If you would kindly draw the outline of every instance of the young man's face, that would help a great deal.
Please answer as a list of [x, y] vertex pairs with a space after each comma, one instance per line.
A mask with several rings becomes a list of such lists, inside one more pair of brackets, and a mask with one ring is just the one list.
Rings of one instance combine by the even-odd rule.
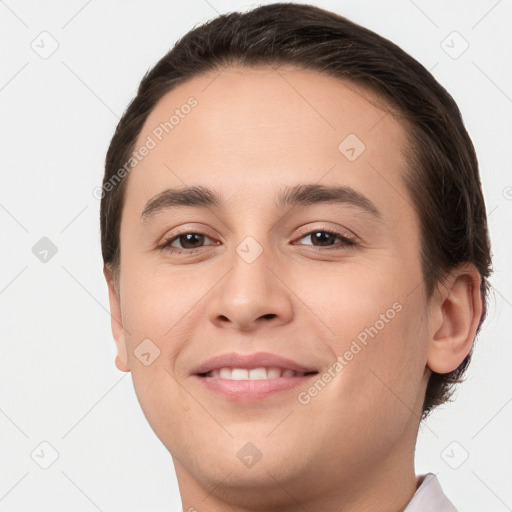
[[[345, 497], [361, 492], [358, 482], [386, 477], [386, 469], [412, 474], [415, 441], [428, 377], [427, 346], [435, 331], [426, 307], [419, 255], [419, 222], [400, 175], [405, 173], [405, 129], [389, 114], [372, 105], [376, 100], [361, 88], [320, 74], [281, 66], [277, 71], [269, 67], [232, 70], [196, 77], [167, 94], [149, 116], [135, 146], [149, 145], [148, 155], [133, 169], [128, 179], [121, 228], [120, 313], [111, 294], [119, 369], [131, 371], [139, 402], [152, 428], [173, 456], [182, 495], [191, 495], [201, 486], [202, 498], [220, 484], [209, 498], [242, 488], [247, 498], [265, 500], [265, 488], [286, 502], [331, 490], [338, 482], [347, 482]], [[318, 374], [257, 380], [248, 382], [197, 376], [196, 368], [214, 356], [233, 354], [271, 353]], [[168, 206], [163, 199], [142, 215], [150, 201], [166, 190], [193, 187], [209, 187], [221, 200], [217, 206]], [[279, 204], [284, 191], [298, 186], [349, 187], [366, 198], [366, 206], [349, 193], [340, 194], [340, 200]], [[219, 364], [223, 367], [287, 367], [286, 363]], [[160, 126], [176, 114], [168, 134]], [[192, 95], [198, 105], [182, 109]], [[327, 230], [353, 240], [352, 246]]]

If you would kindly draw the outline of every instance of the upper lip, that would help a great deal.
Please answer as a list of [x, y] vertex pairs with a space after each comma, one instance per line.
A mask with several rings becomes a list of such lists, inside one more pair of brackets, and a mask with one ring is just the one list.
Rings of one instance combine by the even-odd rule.
[[299, 372], [317, 372], [315, 368], [305, 365], [299, 363], [290, 359], [273, 354], [262, 352], [248, 354], [228, 353], [215, 356], [203, 362], [192, 370], [192, 374], [198, 374], [207, 373], [213, 370], [227, 367], [234, 368], [242, 368], [251, 369], [265, 367], [276, 367], [284, 369], [290, 369]]

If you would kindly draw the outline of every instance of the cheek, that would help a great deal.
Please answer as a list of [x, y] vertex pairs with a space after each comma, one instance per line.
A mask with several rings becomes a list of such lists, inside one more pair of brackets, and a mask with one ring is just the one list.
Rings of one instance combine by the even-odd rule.
[[194, 283], [185, 276], [181, 276], [158, 269], [148, 270], [141, 267], [131, 269], [127, 267], [125, 274], [129, 275], [129, 280], [122, 284], [122, 296], [127, 299], [122, 303], [123, 317], [123, 322], [127, 331], [138, 336], [148, 337], [161, 345], [160, 350], [168, 350], [168, 340], [176, 338], [176, 333], [182, 331], [182, 324], [186, 324], [194, 308], [207, 291], [206, 284]]
[[354, 351], [360, 350], [344, 368], [344, 383], [342, 391], [347, 401], [353, 403], [353, 412], [359, 419], [354, 424], [365, 425], [368, 418], [372, 418], [366, 428], [370, 430], [382, 430], [382, 425], [388, 425], [387, 429], [390, 437], [394, 436], [393, 431], [400, 432], [411, 419], [411, 414], [419, 417], [423, 390], [421, 386], [426, 363], [426, 342], [423, 322], [417, 320], [422, 311], [414, 301], [392, 303], [398, 307], [382, 308], [383, 316], [368, 316], [367, 322], [362, 329], [346, 343], [347, 355]]
[[379, 338], [402, 314], [406, 285], [402, 279], [403, 274], [396, 267], [396, 259], [391, 255], [380, 255], [379, 261], [352, 260], [345, 265], [320, 267], [313, 272], [303, 272], [298, 278], [290, 275], [288, 281], [296, 294], [305, 302], [309, 311], [305, 311], [306, 316], [311, 316], [317, 325], [322, 325], [328, 329], [329, 343], [335, 351], [345, 351], [347, 342], [359, 337], [362, 341], [370, 339], [369, 329], [374, 335], [377, 330]]
[[407, 280], [407, 274], [389, 264], [380, 268], [361, 265], [344, 274], [338, 274], [324, 286], [315, 288], [309, 287], [308, 304], [331, 330], [326, 339], [334, 362], [338, 356], [342, 358], [342, 369], [333, 381], [332, 392], [325, 393], [325, 399], [344, 405], [337, 412], [340, 421], [345, 421], [347, 411], [350, 411], [352, 425], [364, 425], [370, 430], [381, 429], [384, 424], [390, 425], [389, 429], [400, 428], [409, 418], [412, 410], [417, 411], [419, 390], [426, 362], [426, 325], [424, 319], [424, 305], [421, 299], [421, 287], [411, 294]]
[[164, 365], [159, 364], [158, 358], [150, 366], [146, 367], [134, 361], [135, 367], [132, 371], [133, 386], [140, 406], [149, 424], [159, 439], [168, 447], [177, 447], [187, 439], [187, 417], [189, 412], [188, 397], [177, 379], [168, 372]]
[[179, 382], [185, 376], [175, 365], [178, 355], [189, 342], [197, 320], [196, 312], [210, 285], [204, 282], [191, 285], [189, 279], [156, 270], [150, 272], [125, 266], [125, 270], [130, 279], [121, 283], [123, 323], [126, 333], [126, 341], [129, 364], [138, 398], [147, 417], [153, 414], [151, 411], [177, 410], [186, 400]]
[[177, 355], [186, 343], [191, 330], [190, 320], [192, 316], [188, 314], [197, 300], [191, 289], [186, 293], [179, 293], [175, 285], [171, 286], [169, 277], [162, 275], [158, 278], [147, 274], [141, 276], [132, 271], [130, 283], [125, 283], [122, 293], [126, 300], [122, 305], [129, 365], [138, 402], [148, 422], [158, 437], [165, 441], [165, 446], [179, 446], [180, 440], [188, 438], [186, 432], [181, 431], [183, 418], [187, 416], [189, 397], [180, 382], [184, 376], [176, 373], [174, 368]]

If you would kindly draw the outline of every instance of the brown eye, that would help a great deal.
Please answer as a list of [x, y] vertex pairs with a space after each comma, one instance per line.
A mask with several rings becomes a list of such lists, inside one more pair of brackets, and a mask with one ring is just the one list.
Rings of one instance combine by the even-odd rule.
[[182, 246], [182, 248], [188, 249], [192, 249], [197, 247], [203, 243], [205, 236], [201, 234], [195, 233], [190, 233], [179, 235], [176, 239]]
[[[342, 248], [345, 246], [353, 246], [357, 243], [352, 239], [337, 232], [325, 230], [314, 230], [302, 236], [301, 239], [310, 238], [312, 244], [300, 244], [303, 245], [310, 245], [321, 248], [330, 249], [337, 249]], [[341, 240], [342, 241], [336, 244], [335, 239]]]
[[182, 253], [183, 252], [192, 252], [196, 249], [200, 249], [203, 246], [205, 239], [211, 239], [206, 235], [195, 232], [186, 232], [170, 238], [162, 244], [161, 249], [169, 250], [172, 252]]

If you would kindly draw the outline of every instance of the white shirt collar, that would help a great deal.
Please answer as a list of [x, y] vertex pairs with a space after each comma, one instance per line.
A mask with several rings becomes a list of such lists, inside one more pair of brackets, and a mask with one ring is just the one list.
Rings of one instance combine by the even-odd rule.
[[404, 512], [457, 512], [457, 510], [445, 495], [435, 474], [431, 473], [426, 473], [428, 474], [418, 476], [417, 480], [420, 485]]

